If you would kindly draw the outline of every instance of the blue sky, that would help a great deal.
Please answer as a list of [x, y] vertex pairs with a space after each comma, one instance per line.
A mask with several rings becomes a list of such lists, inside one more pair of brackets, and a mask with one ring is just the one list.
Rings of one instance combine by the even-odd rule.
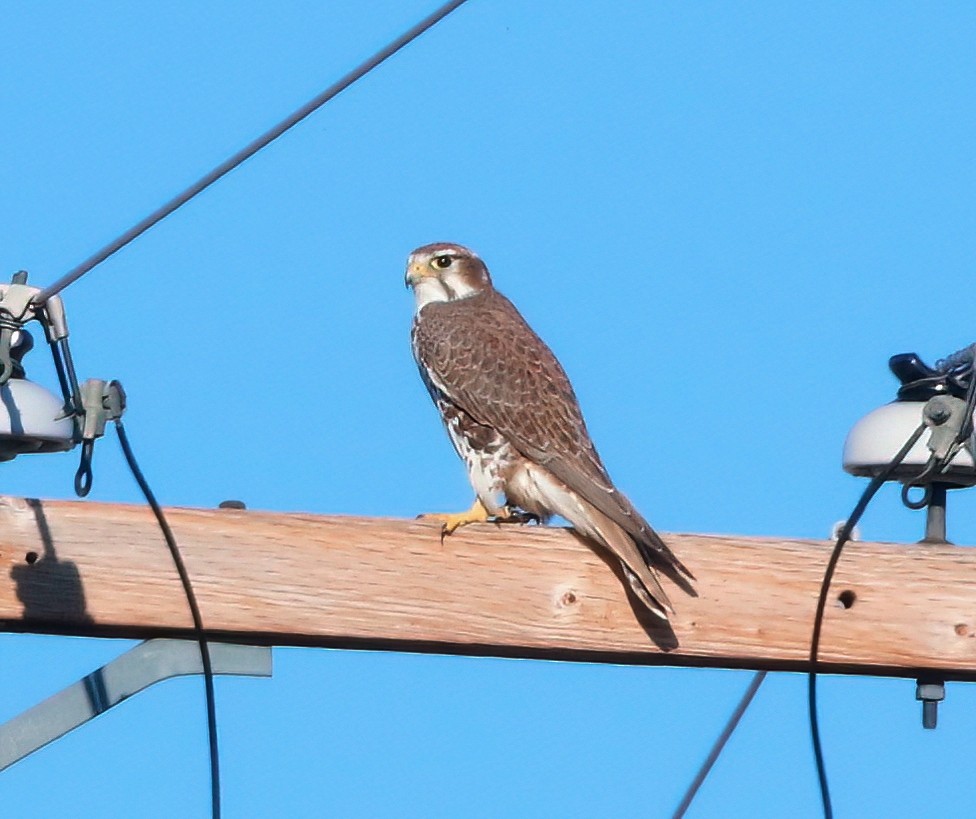
[[[894, 396], [886, 357], [910, 349], [932, 360], [976, 340], [967, 305], [974, 260], [976, 9], [968, 4], [529, 3], [474, 1], [64, 294], [81, 377], [120, 378], [130, 396], [126, 424], [142, 466], [163, 504], [208, 507], [234, 497], [257, 509], [406, 517], [468, 506], [471, 491], [415, 372], [407, 339], [413, 304], [401, 281], [408, 252], [437, 239], [466, 243], [486, 258], [496, 282], [558, 354], [574, 382], [593, 435], [614, 478], [659, 530], [821, 537], [851, 509], [863, 485], [839, 469], [844, 434], [858, 417]], [[668, 816], [749, 679], [748, 672], [638, 668], [282, 648], [272, 681], [217, 681], [227, 817]], [[33, 283], [48, 284], [430, 11], [435, 3], [410, 0], [328, 3], [1, 3], [0, 274], [29, 269]], [[0, 776], [5, 816], [206, 816], [208, 793], [202, 684], [183, 679], [136, 698]], [[822, 730], [838, 815], [957, 815], [975, 799], [969, 761], [976, 716], [972, 687], [950, 684], [938, 731], [922, 733], [911, 680], [825, 679], [821, 686]], [[819, 816], [801, 676], [770, 676], [689, 814], [694, 817]], [[0, 640], [0, 719], [6, 719], [119, 654], [129, 643], [5, 635]], [[24, 457], [3, 466], [5, 494], [69, 498], [77, 454]], [[865, 539], [914, 542], [923, 524], [886, 488], [861, 523]], [[93, 500], [140, 502], [114, 441], [97, 445]], [[974, 542], [973, 497], [950, 497], [950, 537]], [[50, 368], [37, 351], [28, 362], [30, 375], [53, 386]]]

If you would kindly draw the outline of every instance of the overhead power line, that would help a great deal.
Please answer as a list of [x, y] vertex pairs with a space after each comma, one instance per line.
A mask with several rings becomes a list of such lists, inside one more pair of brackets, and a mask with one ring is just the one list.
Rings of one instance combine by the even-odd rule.
[[217, 726], [213, 665], [202, 618], [196, 596], [178, 544], [166, 518], [137, 462], [121, 419], [117, 418], [115, 422], [117, 434], [126, 461], [134, 478], [139, 486], [159, 525], [181, 581], [188, 606], [190, 610], [196, 636], [199, 645], [204, 678], [209, 748], [211, 793], [211, 819], [221, 819], [221, 796]]
[[162, 220], [343, 91], [466, 2], [468, 0], [451, 0], [411, 28], [303, 106], [219, 165], [196, 182], [81, 263], [34, 297], [34, 304], [43, 304], [50, 298], [80, 278]]
[[891, 476], [917, 442], [927, 427], [923, 422], [912, 434], [885, 468], [872, 479], [839, 533], [825, 570], [815, 612], [809, 660], [808, 685], [808, 710], [810, 733], [823, 810], [824, 819], [833, 819], [833, 810], [820, 735], [817, 702], [817, 681], [820, 643], [827, 597], [831, 582], [843, 549], [851, 537], [854, 529], [876, 493]]

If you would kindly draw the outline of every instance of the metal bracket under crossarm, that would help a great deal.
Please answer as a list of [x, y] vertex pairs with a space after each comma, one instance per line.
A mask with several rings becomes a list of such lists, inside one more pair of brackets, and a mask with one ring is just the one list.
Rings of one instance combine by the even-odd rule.
[[[199, 643], [191, 641], [171, 639], [156, 639], [144, 642], [70, 686], [0, 726], [0, 771], [8, 767], [135, 694], [157, 683], [179, 676], [203, 674]], [[214, 675], [272, 677], [272, 648], [220, 643], [209, 643]]]

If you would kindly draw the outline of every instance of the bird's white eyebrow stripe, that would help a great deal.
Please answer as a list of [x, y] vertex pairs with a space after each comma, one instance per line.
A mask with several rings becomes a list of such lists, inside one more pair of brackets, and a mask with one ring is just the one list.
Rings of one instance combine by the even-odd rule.
[[427, 254], [430, 258], [435, 258], [439, 256], [449, 256], [453, 258], [463, 258], [468, 257], [480, 260], [480, 257], [474, 252], [458, 246], [450, 245], [440, 247], [436, 247]]

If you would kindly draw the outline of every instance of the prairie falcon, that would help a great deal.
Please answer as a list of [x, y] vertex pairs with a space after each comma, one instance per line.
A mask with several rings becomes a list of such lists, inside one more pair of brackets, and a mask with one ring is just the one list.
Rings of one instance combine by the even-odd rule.
[[441, 415], [454, 448], [464, 462], [477, 499], [469, 510], [458, 514], [438, 515], [447, 534], [468, 523], [509, 518], [525, 512], [544, 521], [555, 514], [565, 518], [579, 533], [618, 557], [633, 593], [650, 610], [663, 619], [672, 608], [653, 567], [694, 578], [640, 514], [612, 482], [588, 434], [572, 385], [555, 356], [524, 320], [512, 303], [494, 288], [486, 265], [474, 252], [456, 244], [438, 243], [422, 246], [409, 255], [405, 283], [414, 290], [416, 309], [411, 336], [413, 352], [422, 378]]

